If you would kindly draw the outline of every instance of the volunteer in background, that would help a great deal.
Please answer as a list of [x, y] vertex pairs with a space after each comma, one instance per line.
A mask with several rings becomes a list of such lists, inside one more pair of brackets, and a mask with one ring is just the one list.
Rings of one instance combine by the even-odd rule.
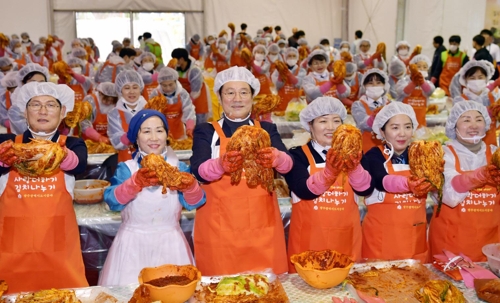
[[[127, 135], [130, 142], [137, 146], [133, 159], [119, 164], [111, 180], [111, 186], [106, 189], [104, 194], [106, 202], [112, 210], [121, 212], [122, 222], [107, 256], [98, 284], [106, 286], [121, 285], [126, 285], [137, 282], [137, 278], [143, 268], [160, 266], [166, 263], [180, 265], [193, 264], [193, 257], [189, 245], [179, 224], [182, 208], [189, 210], [196, 209], [205, 203], [206, 198], [196, 179], [190, 173], [189, 166], [179, 160], [173, 150], [167, 146], [168, 125], [164, 115], [157, 111], [148, 109], [139, 111], [132, 119]], [[177, 168], [183, 173], [182, 185], [176, 188], [168, 188], [166, 194], [162, 194], [162, 189], [155, 171], [140, 166], [142, 158], [150, 154], [161, 155], [167, 163]]]
[[410, 54], [411, 45], [406, 41], [399, 41], [396, 45], [396, 57], [402, 61], [405, 65], [406, 66], [408, 66], [411, 58], [411, 52]]
[[[430, 73], [428, 74], [432, 77], [435, 73], [438, 68], [438, 62], [440, 59], [442, 51], [443, 52], [447, 50], [445, 46], [443, 45], [444, 41], [444, 39], [440, 36], [435, 36], [433, 39], [433, 45], [435, 49], [433, 56]], [[436, 87], [439, 87], [439, 80], [437, 77], [435, 82], [434, 80], [433, 82]]]
[[341, 99], [342, 103], [347, 107], [349, 114], [352, 109], [352, 104], [359, 99], [360, 85], [362, 82], [363, 75], [357, 71], [357, 65], [352, 62], [346, 62], [346, 75], [344, 79], [345, 83], [350, 89], [350, 95], [346, 97]]
[[29, 34], [27, 32], [23, 32], [22, 34], [21, 32], [21, 37], [22, 41], [21, 41], [23, 49], [23, 53], [30, 54], [28, 53], [34, 52], [32, 48], [36, 45], [30, 40]]
[[371, 41], [366, 39], [362, 39], [359, 45], [359, 53], [354, 56], [353, 60], [358, 66], [358, 71], [364, 74], [368, 70], [372, 68], [377, 68], [383, 71], [387, 71], [387, 64], [383, 59], [381, 54], [377, 52], [373, 53], [373, 54], [369, 52], [371, 45]]
[[49, 68], [49, 63], [48, 59], [44, 56], [45, 54], [45, 45], [41, 44], [38, 44], [31, 47], [32, 52], [29, 55], [31, 62], [34, 63], [38, 64], [47, 68]]
[[190, 41], [186, 44], [186, 49], [189, 53], [189, 55], [197, 60], [201, 60], [203, 58], [205, 51], [204, 53], [204, 48], [200, 40], [200, 34], [196, 34], [191, 37]]
[[393, 56], [390, 62], [388, 67], [389, 75], [389, 80], [390, 90], [389, 94], [390, 96], [393, 100], [397, 99], [396, 84], [406, 76], [406, 70], [407, 68], [404, 62], [400, 60], [397, 56]]
[[[87, 149], [82, 139], [59, 135], [57, 129], [61, 121], [74, 107], [74, 93], [68, 86], [45, 83], [31, 82], [17, 89], [14, 103], [25, 115], [28, 128], [24, 133], [17, 136], [10, 134], [1, 136], [0, 153], [1, 173], [0, 217], [3, 227], [0, 231], [0, 272], [9, 285], [8, 292], [15, 293], [56, 288], [76, 288], [88, 286], [85, 276], [85, 270], [81, 252], [80, 236], [73, 206], [73, 191], [75, 183], [75, 175], [83, 173], [87, 164]], [[16, 169], [10, 168], [17, 159], [12, 148], [13, 140], [17, 143], [29, 143], [33, 138], [55, 142], [63, 146], [66, 156], [54, 173], [48, 176], [35, 178], [22, 176]]]
[[475, 262], [486, 262], [486, 257], [481, 250], [483, 245], [500, 242], [499, 230], [500, 222], [500, 196], [496, 187], [500, 182], [500, 172], [498, 168], [491, 164], [491, 158], [497, 147], [486, 144], [481, 140], [490, 126], [491, 121], [487, 108], [477, 102], [459, 102], [454, 105], [450, 112], [446, 125], [446, 136], [451, 139], [443, 148], [445, 165], [444, 170], [443, 203], [439, 215], [437, 215], [436, 206], [430, 223], [429, 232], [430, 256], [437, 254], [442, 254], [444, 249], [456, 254], [462, 253], [470, 258]]
[[198, 209], [195, 220], [194, 240], [196, 265], [205, 275], [217, 275], [234, 274], [271, 268], [274, 273], [279, 274], [287, 272], [287, 261], [283, 226], [275, 192], [271, 194], [260, 186], [251, 189], [243, 180], [237, 185], [232, 185], [230, 173], [242, 167], [243, 161], [241, 151], [226, 152], [226, 146], [230, 138], [239, 127], [246, 125], [255, 125], [269, 133], [272, 147], [262, 149], [257, 152], [256, 161], [265, 167], [272, 168], [282, 174], [289, 172], [293, 165], [293, 161], [281, 139], [275, 124], [250, 120], [253, 98], [259, 93], [260, 83], [245, 67], [232, 67], [216, 75], [214, 89], [224, 109], [224, 117], [218, 121], [200, 124], [195, 128], [193, 140], [193, 154], [190, 160], [192, 172], [201, 183], [207, 195], [207, 203]]
[[96, 142], [102, 142], [110, 144], [109, 138], [107, 136], [108, 122], [107, 115], [116, 105], [118, 98], [114, 84], [110, 82], [104, 82], [99, 84], [94, 92], [86, 96], [83, 101], [89, 102], [92, 108], [92, 112], [91, 116], [80, 123], [80, 127], [84, 136], [84, 137]]
[[142, 92], [142, 96], [147, 100], [151, 99], [150, 98], [150, 93], [157, 88], [158, 84], [157, 77], [158, 79], [158, 73], [155, 69], [156, 58], [154, 54], [144, 51], [139, 57], [139, 61], [142, 65], [136, 71], [142, 76], [143, 80], [145, 86]]
[[85, 49], [80, 47], [77, 47], [72, 49], [71, 53], [71, 57], [76, 57], [82, 60], [84, 63], [82, 74], [87, 77], [93, 77], [94, 75], [93, 65], [86, 59], [87, 57], [87, 53]]
[[12, 94], [18, 85], [17, 81], [17, 77], [18, 71], [11, 71], [4, 76], [0, 81], [0, 124], [7, 129], [7, 133], [11, 133], [10, 126], [10, 122], [8, 116], [8, 111], [12, 105]]

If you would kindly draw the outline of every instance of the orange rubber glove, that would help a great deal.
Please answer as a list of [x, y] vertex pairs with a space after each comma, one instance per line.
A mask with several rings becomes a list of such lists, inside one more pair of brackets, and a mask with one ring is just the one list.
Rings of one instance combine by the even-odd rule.
[[12, 148], [13, 144], [13, 140], [9, 140], [2, 142], [0, 145], [0, 162], [2, 162], [4, 167], [8, 167], [12, 166], [12, 164], [16, 162], [18, 158], [15, 156], [14, 151]]
[[190, 174], [186, 172], [180, 172], [181, 176], [181, 184], [178, 186], [174, 187], [170, 187], [171, 190], [174, 190], [183, 191], [191, 187], [196, 181], [193, 175]]
[[242, 167], [244, 161], [242, 155], [240, 151], [229, 151], [231, 152], [227, 152], [219, 158], [220, 163], [226, 173], [230, 173], [234, 172]]
[[429, 191], [433, 190], [434, 189], [430, 182], [425, 179], [426, 178], [421, 178], [419, 179], [413, 176], [412, 176], [408, 178], [408, 186], [411, 192], [417, 197], [421, 197], [427, 195]]
[[135, 185], [141, 188], [158, 185], [159, 181], [158, 177], [156, 176], [156, 172], [151, 170], [147, 168], [140, 168], [137, 172], [133, 174], [132, 179]]

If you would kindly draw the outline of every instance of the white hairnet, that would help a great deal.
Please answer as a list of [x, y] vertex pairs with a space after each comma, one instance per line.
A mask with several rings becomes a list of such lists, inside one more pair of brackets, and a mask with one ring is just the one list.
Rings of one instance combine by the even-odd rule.
[[315, 45], [311, 48], [313, 51], [317, 49], [323, 50], [323, 51], [327, 52], [327, 48], [324, 46], [320, 44], [317, 44]]
[[349, 74], [350, 75], [356, 72], [357, 72], [357, 65], [355, 63], [351, 62], [347, 62], [345, 63], [346, 69], [346, 74]]
[[431, 62], [428, 56], [421, 54], [418, 55], [414, 57], [410, 60], [410, 64], [415, 64], [421, 61], [422, 61], [426, 62], [429, 68], [431, 67]]
[[21, 37], [25, 36], [28, 37], [29, 40], [29, 34], [26, 32], [22, 32], [21, 35]]
[[156, 57], [153, 53], [144, 51], [139, 57], [139, 60], [142, 64], [142, 60], [146, 57], [150, 57], [153, 61], [153, 63], [156, 62]]
[[242, 81], [248, 83], [252, 87], [254, 91], [253, 96], [254, 97], [259, 94], [260, 88], [260, 82], [248, 69], [243, 67], [234, 66], [221, 72], [217, 73], [216, 77], [214, 81], [214, 91], [218, 96], [220, 88], [226, 83], [233, 81]]
[[372, 44], [371, 41], [369, 39], [363, 38], [360, 40], [360, 45], [364, 42], [368, 43], [370, 46], [371, 48]]
[[285, 58], [284, 58], [286, 61], [286, 58], [288, 55], [293, 53], [294, 54], [297, 56], [298, 59], [299, 55], [299, 54], [297, 49], [293, 47], [288, 47], [287, 49], [286, 47], [285, 54]]
[[406, 66], [404, 62], [400, 60], [397, 56], [393, 56], [391, 59], [391, 60], [388, 67], [389, 73], [389, 75], [395, 76], [399, 75], [407, 73], [406, 72]]
[[169, 67], [164, 67], [160, 69], [159, 74], [157, 79], [158, 83], [160, 83], [164, 81], [177, 81], [179, 76], [177, 71]]
[[409, 43], [410, 42], [404, 41], [399, 41], [396, 45], [396, 49], [397, 51], [399, 47], [402, 46], [406, 46], [410, 49], [411, 47]]
[[266, 47], [263, 45], [259, 44], [255, 46], [252, 51], [252, 53], [254, 56], [257, 50], [262, 50], [265, 54], [266, 55], [268, 54], [267, 51]]
[[363, 75], [362, 80], [360, 84], [361, 94], [364, 94], [366, 90], [364, 84], [365, 81], [370, 75], [375, 74], [379, 74], [384, 80], [384, 88], [385, 92], [384, 95], [388, 93], [390, 89], [389, 79], [387, 74], [383, 71], [377, 68], [373, 68], [366, 71]]
[[121, 43], [117, 41], [115, 42], [116, 41], [112, 41], [115, 43], [112, 43], [113, 49], [112, 47], [113, 51], [115, 51], [119, 49], [123, 48], [123, 47], [122, 43]]
[[45, 45], [43, 44], [36, 44], [31, 51], [33, 54], [37, 54], [35, 53], [40, 50], [44, 50], [45, 49]]
[[81, 40], [83, 45], [86, 46], [90, 46], [90, 41], [86, 38], [81, 38], [83, 39], [79, 39]]
[[262, 35], [264, 32], [264, 30], [262, 29], [258, 29], [257, 31], [257, 35]]
[[9, 88], [16, 87], [18, 86], [17, 77], [18, 71], [9, 71], [0, 81], [0, 85], [5, 88]]
[[13, 52], [15, 48], [18, 43], [21, 43], [21, 40], [17, 39], [12, 39], [11, 41], [10, 39], [9, 47]]
[[77, 43], [83, 46], [83, 42], [78, 38], [77, 38], [73, 40], [72, 39], [71, 45], [74, 45], [72, 44]]
[[224, 44], [227, 44], [227, 39], [223, 37], [219, 37], [217, 40], [217, 45], [222, 44], [220, 43]]
[[17, 77], [18, 82], [18, 86], [22, 86], [23, 84], [22, 82], [25, 77], [29, 74], [33, 72], [37, 72], [43, 74], [45, 77], [47, 82], [48, 80], [49, 82], [50, 76], [49, 72], [47, 68], [36, 63], [29, 63], [24, 66], [24, 67], [20, 69], [18, 74]]
[[75, 47], [77, 48], [73, 48], [71, 54], [72, 57], [85, 57], [87, 54], [86, 50], [84, 48], [80, 47]]
[[[451, 139], [456, 139], [456, 134], [455, 130], [457, 122], [461, 115], [466, 112], [471, 110], [475, 110], [481, 113], [485, 121], [486, 125], [486, 131], [490, 128], [491, 123], [491, 119], [487, 108], [483, 105], [475, 101], [471, 101], [463, 100], [464, 101], [459, 101], [455, 103], [451, 110], [446, 123], [445, 128], [445, 132], [447, 137]], [[456, 98], [462, 98], [461, 96]]]
[[493, 77], [495, 70], [494, 66], [489, 62], [485, 60], [473, 60], [468, 62], [460, 69], [459, 74], [459, 81], [462, 86], [466, 86], [467, 82], [465, 78], [465, 73], [466, 75], [467, 71], [476, 66], [482, 68], [486, 73], [486, 81], [490, 80]]
[[308, 55], [307, 60], [308, 65], [311, 65], [311, 61], [314, 56], [319, 55], [323, 56], [326, 60], [326, 64], [328, 64], [330, 63], [330, 59], [327, 53], [324, 51], [320, 49], [318, 49], [313, 51]]
[[378, 139], [383, 140], [381, 132], [381, 128], [386, 124], [388, 120], [397, 115], [402, 114], [407, 115], [411, 120], [414, 132], [418, 126], [418, 122], [414, 111], [411, 105], [405, 104], [401, 102], [392, 102], [382, 108], [379, 112], [375, 117], [372, 128], [373, 132], [376, 134]]
[[285, 44], [286, 47], [287, 43], [285, 40], [281, 39], [277, 42], [278, 46], [281, 44]]
[[10, 65], [12, 65], [14, 60], [7, 57], [0, 57], [0, 67], [6, 67]]
[[271, 44], [268, 48], [268, 52], [272, 52], [279, 53], [280, 49], [278, 45], [276, 44]]
[[349, 41], [342, 41], [339, 46], [339, 49], [341, 49], [344, 44], [348, 44], [347, 45], [350, 49], [350, 45]]
[[26, 109], [27, 104], [33, 97], [40, 96], [51, 96], [58, 100], [61, 104], [61, 106], [66, 106], [66, 111], [65, 115], [73, 110], [74, 106], [74, 92], [68, 85], [62, 84], [57, 85], [53, 83], [49, 82], [31, 82], [22, 86], [18, 92], [16, 89], [16, 98], [14, 101], [16, 106], [20, 108], [23, 113]]
[[199, 34], [195, 34], [192, 36], [192, 40], [195, 42], [198, 42], [200, 39], [200, 35]]
[[70, 66], [76, 64], [82, 67], [82, 69], [85, 65], [84, 61], [81, 59], [77, 57], [71, 57], [67, 59], [67, 64]]
[[302, 45], [307, 45], [308, 43], [306, 39], [304, 38], [300, 38], [299, 40], [298, 38], [297, 44]]
[[281, 33], [277, 36], [279, 36], [281, 40], [286, 40], [286, 35], [283, 33]]
[[310, 128], [309, 123], [318, 117], [330, 114], [338, 114], [343, 122], [347, 116], [347, 112], [344, 106], [341, 101], [335, 98], [331, 97], [318, 97], [310, 103], [301, 111], [299, 115], [300, 121], [304, 129], [310, 132]]
[[116, 97], [118, 97], [118, 95], [116, 91], [115, 84], [111, 82], [102, 82], [97, 86], [96, 90], [107, 96]]
[[115, 80], [115, 84], [116, 90], [119, 95], [121, 95], [122, 88], [127, 84], [131, 83], [135, 83], [139, 85], [140, 86], [140, 90], [142, 91], [144, 87], [144, 83], [142, 77], [139, 73], [134, 70], [122, 70], [117, 76]]

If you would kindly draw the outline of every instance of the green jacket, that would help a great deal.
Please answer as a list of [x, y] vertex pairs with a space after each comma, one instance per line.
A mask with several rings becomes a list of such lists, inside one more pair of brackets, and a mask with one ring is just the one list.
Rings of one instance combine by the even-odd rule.
[[162, 54], [162, 50], [160, 44], [156, 42], [146, 42], [146, 46], [149, 48], [150, 52], [154, 54], [160, 64], [163, 64]]

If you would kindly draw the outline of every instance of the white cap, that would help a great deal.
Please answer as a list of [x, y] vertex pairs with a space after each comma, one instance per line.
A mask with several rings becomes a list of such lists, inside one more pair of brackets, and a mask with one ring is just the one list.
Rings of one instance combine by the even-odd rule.
[[464, 100], [462, 97], [457, 97], [454, 105], [451, 110], [446, 123], [445, 128], [445, 132], [447, 137], [451, 139], [456, 139], [456, 133], [455, 131], [457, 122], [461, 115], [466, 112], [471, 110], [475, 110], [481, 113], [485, 121], [486, 125], [486, 131], [490, 128], [491, 123], [491, 119], [488, 112], [487, 108], [483, 105], [477, 102]]
[[129, 83], [135, 83], [139, 85], [140, 86], [140, 90], [142, 91], [144, 87], [144, 83], [142, 77], [139, 73], [134, 70], [124, 70], [118, 74], [115, 80], [115, 84], [116, 90], [119, 95], [121, 95], [121, 91], [123, 87], [124, 86]]
[[344, 106], [341, 101], [335, 98], [331, 97], [318, 97], [310, 103], [301, 111], [299, 115], [300, 121], [304, 129], [310, 132], [310, 128], [309, 123], [318, 117], [330, 114], [338, 114], [343, 122], [347, 116], [347, 112]]
[[247, 83], [253, 88], [254, 92], [253, 97], [259, 94], [260, 88], [260, 83], [258, 79], [247, 69], [243, 67], [234, 66], [221, 72], [217, 73], [216, 77], [214, 81], [214, 92], [219, 96], [219, 91], [222, 86], [228, 82], [235, 81], [242, 81]]
[[397, 115], [402, 114], [407, 115], [411, 119], [413, 126], [413, 132], [418, 128], [418, 122], [415, 113], [411, 105], [405, 104], [404, 103], [395, 101], [390, 103], [382, 108], [378, 114], [375, 117], [372, 128], [373, 132], [376, 134], [378, 139], [383, 140], [381, 133], [381, 128], [386, 124], [388, 120]]
[[473, 60], [468, 62], [460, 69], [459, 74], [459, 81], [462, 86], [466, 86], [467, 82], [465, 78], [465, 73], [466, 75], [467, 71], [476, 66], [482, 68], [486, 73], [486, 81], [488, 81], [493, 77], [495, 70], [494, 66], [489, 62], [485, 60]]
[[74, 107], [74, 92], [68, 85], [62, 84], [57, 85], [53, 83], [49, 82], [29, 82], [17, 90], [15, 94], [16, 98], [13, 103], [20, 108], [22, 112], [24, 112], [28, 103], [33, 97], [40, 96], [51, 96], [58, 100], [62, 104], [60, 105], [66, 107], [65, 117], [67, 113], [72, 111]]

